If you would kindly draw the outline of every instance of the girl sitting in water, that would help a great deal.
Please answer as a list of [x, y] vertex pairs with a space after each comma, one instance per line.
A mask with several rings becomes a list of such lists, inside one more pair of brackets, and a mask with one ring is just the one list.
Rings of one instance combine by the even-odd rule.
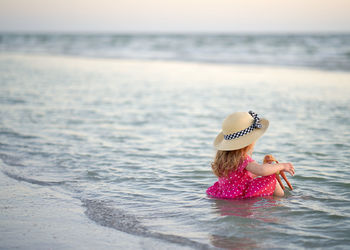
[[230, 115], [225, 119], [222, 126], [222, 130], [214, 141], [214, 145], [217, 150], [216, 156], [212, 165], [213, 172], [218, 177], [218, 181], [212, 186], [207, 189], [207, 194], [212, 197], [219, 198], [245, 198], [266, 196], [273, 195], [282, 197], [285, 194], [280, 185], [277, 184], [275, 173], [281, 171], [285, 171], [289, 173], [293, 176], [295, 172], [292, 163], [264, 164], [257, 164], [251, 157], [256, 140], [268, 129], [269, 121], [263, 118], [261, 119], [253, 112], [237, 112]]

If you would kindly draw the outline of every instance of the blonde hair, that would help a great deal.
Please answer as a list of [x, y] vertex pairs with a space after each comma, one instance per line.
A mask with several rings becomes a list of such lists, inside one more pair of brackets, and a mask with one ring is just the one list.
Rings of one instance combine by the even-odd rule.
[[253, 144], [252, 144], [240, 149], [229, 151], [224, 151], [218, 150], [214, 159], [214, 162], [212, 162], [211, 166], [214, 173], [217, 177], [227, 177], [231, 172], [236, 171], [238, 167], [243, 161], [246, 156], [248, 151], [252, 148]]

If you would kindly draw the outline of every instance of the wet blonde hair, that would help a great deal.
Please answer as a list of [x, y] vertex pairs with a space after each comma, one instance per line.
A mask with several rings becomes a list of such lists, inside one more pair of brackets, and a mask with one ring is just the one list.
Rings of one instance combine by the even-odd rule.
[[214, 173], [217, 177], [226, 177], [232, 172], [237, 170], [238, 166], [242, 163], [248, 152], [252, 147], [254, 145], [252, 144], [249, 145], [243, 148], [236, 150], [228, 151], [224, 151], [218, 150], [214, 159], [214, 160], [211, 165], [212, 169]]

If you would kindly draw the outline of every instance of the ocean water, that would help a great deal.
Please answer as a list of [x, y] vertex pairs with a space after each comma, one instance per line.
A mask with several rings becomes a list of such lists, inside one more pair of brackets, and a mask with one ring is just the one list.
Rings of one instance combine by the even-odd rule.
[[148, 59], [155, 60], [166, 60], [208, 62], [230, 64], [253, 64], [294, 66], [346, 71], [350, 70], [350, 33], [312, 34], [196, 34], [78, 34], [40, 33], [36, 34], [10, 33], [0, 33], [0, 51], [5, 52], [41, 53], [46, 54], [70, 55], [90, 57]]
[[[350, 150], [350, 94], [350, 73], [344, 72], [303, 68], [289, 68], [267, 65], [238, 65], [154, 60], [83, 58], [81, 54], [74, 56], [45, 54], [37, 55], [16, 51], [16, 53], [1, 53], [0, 59], [0, 170], [10, 178], [50, 188], [56, 192], [66, 194], [80, 201], [87, 217], [98, 225], [115, 229], [131, 235], [157, 239], [186, 248], [203, 249], [219, 247], [244, 249], [259, 248], [286, 248], [290, 249], [323, 248], [347, 249], [350, 243], [350, 176], [349, 172]], [[297, 170], [294, 177], [287, 176], [296, 190], [286, 192], [285, 198], [263, 198], [244, 200], [219, 200], [206, 197], [205, 190], [217, 180], [209, 167], [215, 153], [212, 144], [224, 118], [232, 112], [252, 110], [271, 121], [269, 129], [257, 143], [253, 158], [260, 162], [265, 154], [271, 153], [281, 162], [292, 162]]]

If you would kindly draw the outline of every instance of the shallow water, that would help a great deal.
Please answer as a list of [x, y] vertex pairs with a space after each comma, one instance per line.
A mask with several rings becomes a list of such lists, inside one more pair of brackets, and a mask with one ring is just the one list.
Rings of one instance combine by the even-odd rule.
[[[131, 234], [161, 239], [167, 242], [195, 248], [229, 247], [244, 248], [328, 248], [332, 247], [346, 248], [350, 243], [350, 199], [349, 186], [350, 134], [349, 130], [350, 116], [350, 74], [309, 70], [249, 66], [118, 60], [85, 59], [47, 56], [28, 56], [1, 54], [0, 59], [0, 145], [1, 171], [11, 178], [49, 187], [58, 192], [63, 192], [81, 200], [87, 217], [101, 225]], [[294, 162], [296, 175], [289, 178], [295, 189], [281, 199], [263, 198], [237, 201], [209, 199], [204, 192], [217, 179], [211, 172], [210, 165], [214, 152], [211, 143], [220, 129], [222, 120], [231, 112], [252, 110], [270, 120], [270, 128], [257, 144], [253, 158], [260, 162], [265, 154], [272, 153], [278, 160]]]

